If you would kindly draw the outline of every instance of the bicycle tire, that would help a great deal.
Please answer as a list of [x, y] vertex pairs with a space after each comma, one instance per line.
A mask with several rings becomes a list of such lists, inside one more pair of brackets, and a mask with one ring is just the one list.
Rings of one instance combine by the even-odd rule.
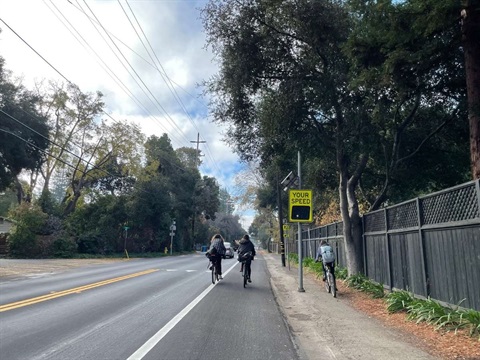
[[213, 261], [211, 264], [212, 268], [211, 272], [212, 276], [212, 284], [215, 284], [216, 278], [216, 273], [215, 264], [214, 266]]
[[245, 261], [243, 264], [243, 287], [246, 288], [248, 276], [247, 273], [247, 265]]
[[328, 294], [329, 292], [330, 294], [331, 290], [329, 279], [329, 275], [331, 275], [329, 271], [327, 271], [327, 272], [324, 284], [325, 284], [325, 288]]
[[327, 276], [328, 276], [328, 281], [330, 289], [330, 291], [333, 297], [336, 297], [336, 290], [335, 281], [332, 273], [330, 271]]

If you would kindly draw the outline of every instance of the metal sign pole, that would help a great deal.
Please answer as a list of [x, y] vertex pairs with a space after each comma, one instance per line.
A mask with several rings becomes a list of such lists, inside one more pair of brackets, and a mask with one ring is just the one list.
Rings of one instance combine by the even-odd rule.
[[173, 222], [171, 226], [170, 227], [170, 234], [171, 238], [170, 249], [170, 255], [174, 254], [173, 253], [173, 239], [176, 229], [176, 223], [174, 219]]
[[[303, 266], [302, 245], [302, 239], [301, 224], [302, 223], [298, 222], [298, 255], [299, 265], [298, 269], [299, 283], [298, 291], [301, 292], [305, 292], [304, 288], [303, 287]], [[298, 177], [299, 189], [303, 188], [302, 187], [301, 178], [301, 158], [300, 151], [298, 151]]]

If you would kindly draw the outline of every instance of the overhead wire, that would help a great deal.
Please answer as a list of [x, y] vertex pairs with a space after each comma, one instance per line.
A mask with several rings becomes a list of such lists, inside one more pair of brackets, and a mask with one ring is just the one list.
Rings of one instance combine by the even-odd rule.
[[[61, 10], [54, 4], [52, 0], [49, 0], [53, 6], [57, 11], [65, 20], [64, 22], [53, 9], [49, 7], [45, 0], [44, 1], [45, 4], [49, 9], [57, 18], [62, 24], [80, 44], [84, 48], [92, 52], [95, 56], [97, 62], [102, 68], [123, 91], [147, 114], [167, 133], [169, 132], [166, 127], [161, 124], [160, 120], [155, 117], [146, 107], [129, 89], [124, 83], [109, 67], [88, 42], [80, 33], [75, 27], [65, 16]], [[172, 138], [178, 142], [180, 142], [173, 134], [169, 134]], [[70, 29], [65, 23], [66, 21], [71, 27]], [[77, 35], [73, 33], [72, 29], [74, 30]], [[81, 42], [78, 37], [79, 37], [83, 40]]]
[[[16, 32], [2, 19], [0, 19], [19, 39], [23, 42], [33, 51], [43, 60], [55, 71], [63, 78], [69, 83], [72, 84], [74, 84], [64, 75], [54, 66], [48, 61], [37, 51]], [[105, 114], [113, 120], [116, 121], [112, 116], [104, 111], [103, 111]], [[212, 159], [214, 164], [217, 165], [217, 162], [213, 159]], [[75, 37], [73, 33], [72, 34], [80, 43], [82, 42], [78, 40], [79, 39]], [[118, 46], [111, 40], [115, 45], [119, 51]], [[156, 71], [160, 71], [156, 65], [155, 68], [158, 70]], [[106, 30], [102, 25], [102, 29], [103, 28], [105, 32]], [[55, 144], [55, 146], [59, 146], [61, 145]], [[81, 35], [77, 32], [81, 38], [81, 36]], [[82, 39], [87, 43], [83, 38], [82, 36]], [[125, 58], [123, 54], [121, 55]], [[85, 15], [88, 15], [85, 13], [84, 11]], [[68, 21], [67, 18], [66, 21]], [[65, 23], [64, 26], [66, 26]], [[98, 22], [98, 17], [97, 20]], [[178, 92], [177, 95], [178, 97]], [[51, 8], [50, 10], [52, 10]], [[94, 13], [93, 15], [95, 15]], [[174, 165], [173, 163], [172, 165]], [[62, 15], [63, 17], [63, 14]], [[57, 17], [58, 19], [58, 16]], [[68, 27], [67, 28], [68, 30]], [[131, 64], [130, 65], [131, 67]], [[170, 80], [171, 82], [171, 79]]]
[[[37, 51], [19, 34], [10, 27], [4, 20], [0, 18], [0, 19], [12, 32], [44, 61], [55, 71], [63, 77], [69, 84], [74, 84], [65, 76], [54, 66], [48, 61]], [[82, 161], [86, 161], [66, 148], [56, 143], [22, 122], [11, 115], [0, 109], [0, 112], [4, 114], [13, 120], [37, 134], [56, 146], [76, 157]], [[164, 158], [161, 159], [165, 161], [182, 171], [186, 170], [174, 164], [170, 161]], [[96, 167], [99, 170], [110, 176], [115, 176], [103, 169]], [[119, 122], [103, 110], [101, 111], [107, 115], [116, 122]], [[3, 129], [1, 130], [4, 132], [9, 133], [18, 137], [17, 135]], [[33, 114], [29, 114], [31, 117], [36, 118]], [[28, 114], [25, 110], [21, 109], [24, 112]], [[69, 164], [70, 167], [74, 165]]]
[[[97, 22], [102, 29], [115, 47], [124, 60], [142, 84], [145, 89], [154, 101], [163, 112], [166, 116], [167, 121], [176, 128], [177, 128], [179, 132], [184, 138], [188, 143], [188, 140], [183, 132], [173, 119], [165, 108], [161, 104], [156, 97], [145, 83], [138, 73], [125, 56], [122, 51], [115, 42], [106, 30], [98, 18], [88, 4], [84, 1], [85, 5], [89, 10], [97, 21]], [[131, 74], [123, 62], [119, 59], [123, 67]], [[132, 76], [142, 90], [145, 91], [138, 83], [136, 79]], [[118, 59], [117, 54], [113, 50], [109, 47]], [[94, 26], [97, 31], [100, 35], [100, 32], [96, 26]], [[149, 99], [151, 100], [149, 96], [146, 94]]]
[[[192, 124], [200, 135], [200, 131], [195, 122], [190, 115], [172, 83], [171, 79], [165, 74], [167, 74], [163, 66], [151, 44], [142, 27], [138, 19], [128, 1], [129, 0], [125, 0], [125, 1], [136, 23], [147, 43], [151, 51], [155, 57], [155, 60], [150, 53], [140, 35], [136, 29], [127, 13], [122, 5], [120, 0], [117, 1], [135, 32], [137, 36], [153, 63], [155, 68], [162, 78], [165, 83], [177, 102], [178, 102]], [[216, 166], [218, 171], [221, 173], [216, 160], [214, 159], [207, 142], [202, 138], [206, 144], [208, 151], [207, 153], [210, 157], [214, 166]], [[162, 70], [161, 72], [156, 64], [156, 61]]]
[[[146, 59], [116, 36], [104, 28], [104, 31], [114, 38], [133, 53], [136, 55], [147, 64], [158, 71], [164, 81], [168, 84], [165, 79], [167, 79], [178, 99], [180, 98], [173, 85], [174, 84], [189, 96], [207, 109], [206, 105], [191, 94], [169, 77], [158, 58], [140, 24], [133, 10], [128, 2], [126, 2], [146, 40], [148, 43], [158, 62], [162, 68], [163, 72], [159, 69], [142, 40], [122, 5], [120, 5], [130, 23], [148, 54], [153, 64]], [[210, 147], [207, 141], [206, 143], [207, 152], [206, 152], [212, 163], [219, 173], [222, 173]], [[83, 8], [74, 4], [69, 0], [67, 1], [78, 11], [88, 18], [92, 22], [98, 22], [98, 20], [90, 17]], [[199, 133], [198, 128], [191, 118], [183, 103], [180, 103], [190, 120]], [[172, 91], [169, 86], [169, 90]]]

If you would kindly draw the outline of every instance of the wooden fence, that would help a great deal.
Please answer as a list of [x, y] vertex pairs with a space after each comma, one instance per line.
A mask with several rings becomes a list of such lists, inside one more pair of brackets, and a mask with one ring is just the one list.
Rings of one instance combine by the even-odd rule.
[[[391, 290], [408, 290], [418, 297], [425, 298], [429, 297], [443, 303], [480, 310], [480, 186], [477, 180], [363, 215], [364, 272], [367, 277]], [[319, 227], [302, 229], [302, 256], [314, 258], [321, 239], [327, 239], [336, 250], [337, 264], [345, 267], [346, 263], [342, 222]], [[295, 241], [289, 241], [286, 247], [297, 254], [298, 248]]]

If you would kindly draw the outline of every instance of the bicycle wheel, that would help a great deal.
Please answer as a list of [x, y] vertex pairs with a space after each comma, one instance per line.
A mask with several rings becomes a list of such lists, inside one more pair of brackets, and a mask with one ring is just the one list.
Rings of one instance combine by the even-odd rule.
[[328, 275], [328, 281], [330, 285], [330, 291], [333, 297], [335, 298], [336, 296], [336, 286], [334, 278], [332, 273], [329, 272]]
[[246, 262], [244, 262], [243, 265], [243, 287], [245, 288], [247, 284], [248, 275], [247, 266]]
[[211, 272], [212, 276], [212, 283], [215, 284], [216, 278], [216, 271], [214, 263], [212, 262], [211, 264], [212, 268]]
[[331, 274], [328, 270], [327, 272], [324, 284], [325, 286], [325, 290], [326, 288], [327, 293], [331, 293], [330, 280], [329, 278]]

